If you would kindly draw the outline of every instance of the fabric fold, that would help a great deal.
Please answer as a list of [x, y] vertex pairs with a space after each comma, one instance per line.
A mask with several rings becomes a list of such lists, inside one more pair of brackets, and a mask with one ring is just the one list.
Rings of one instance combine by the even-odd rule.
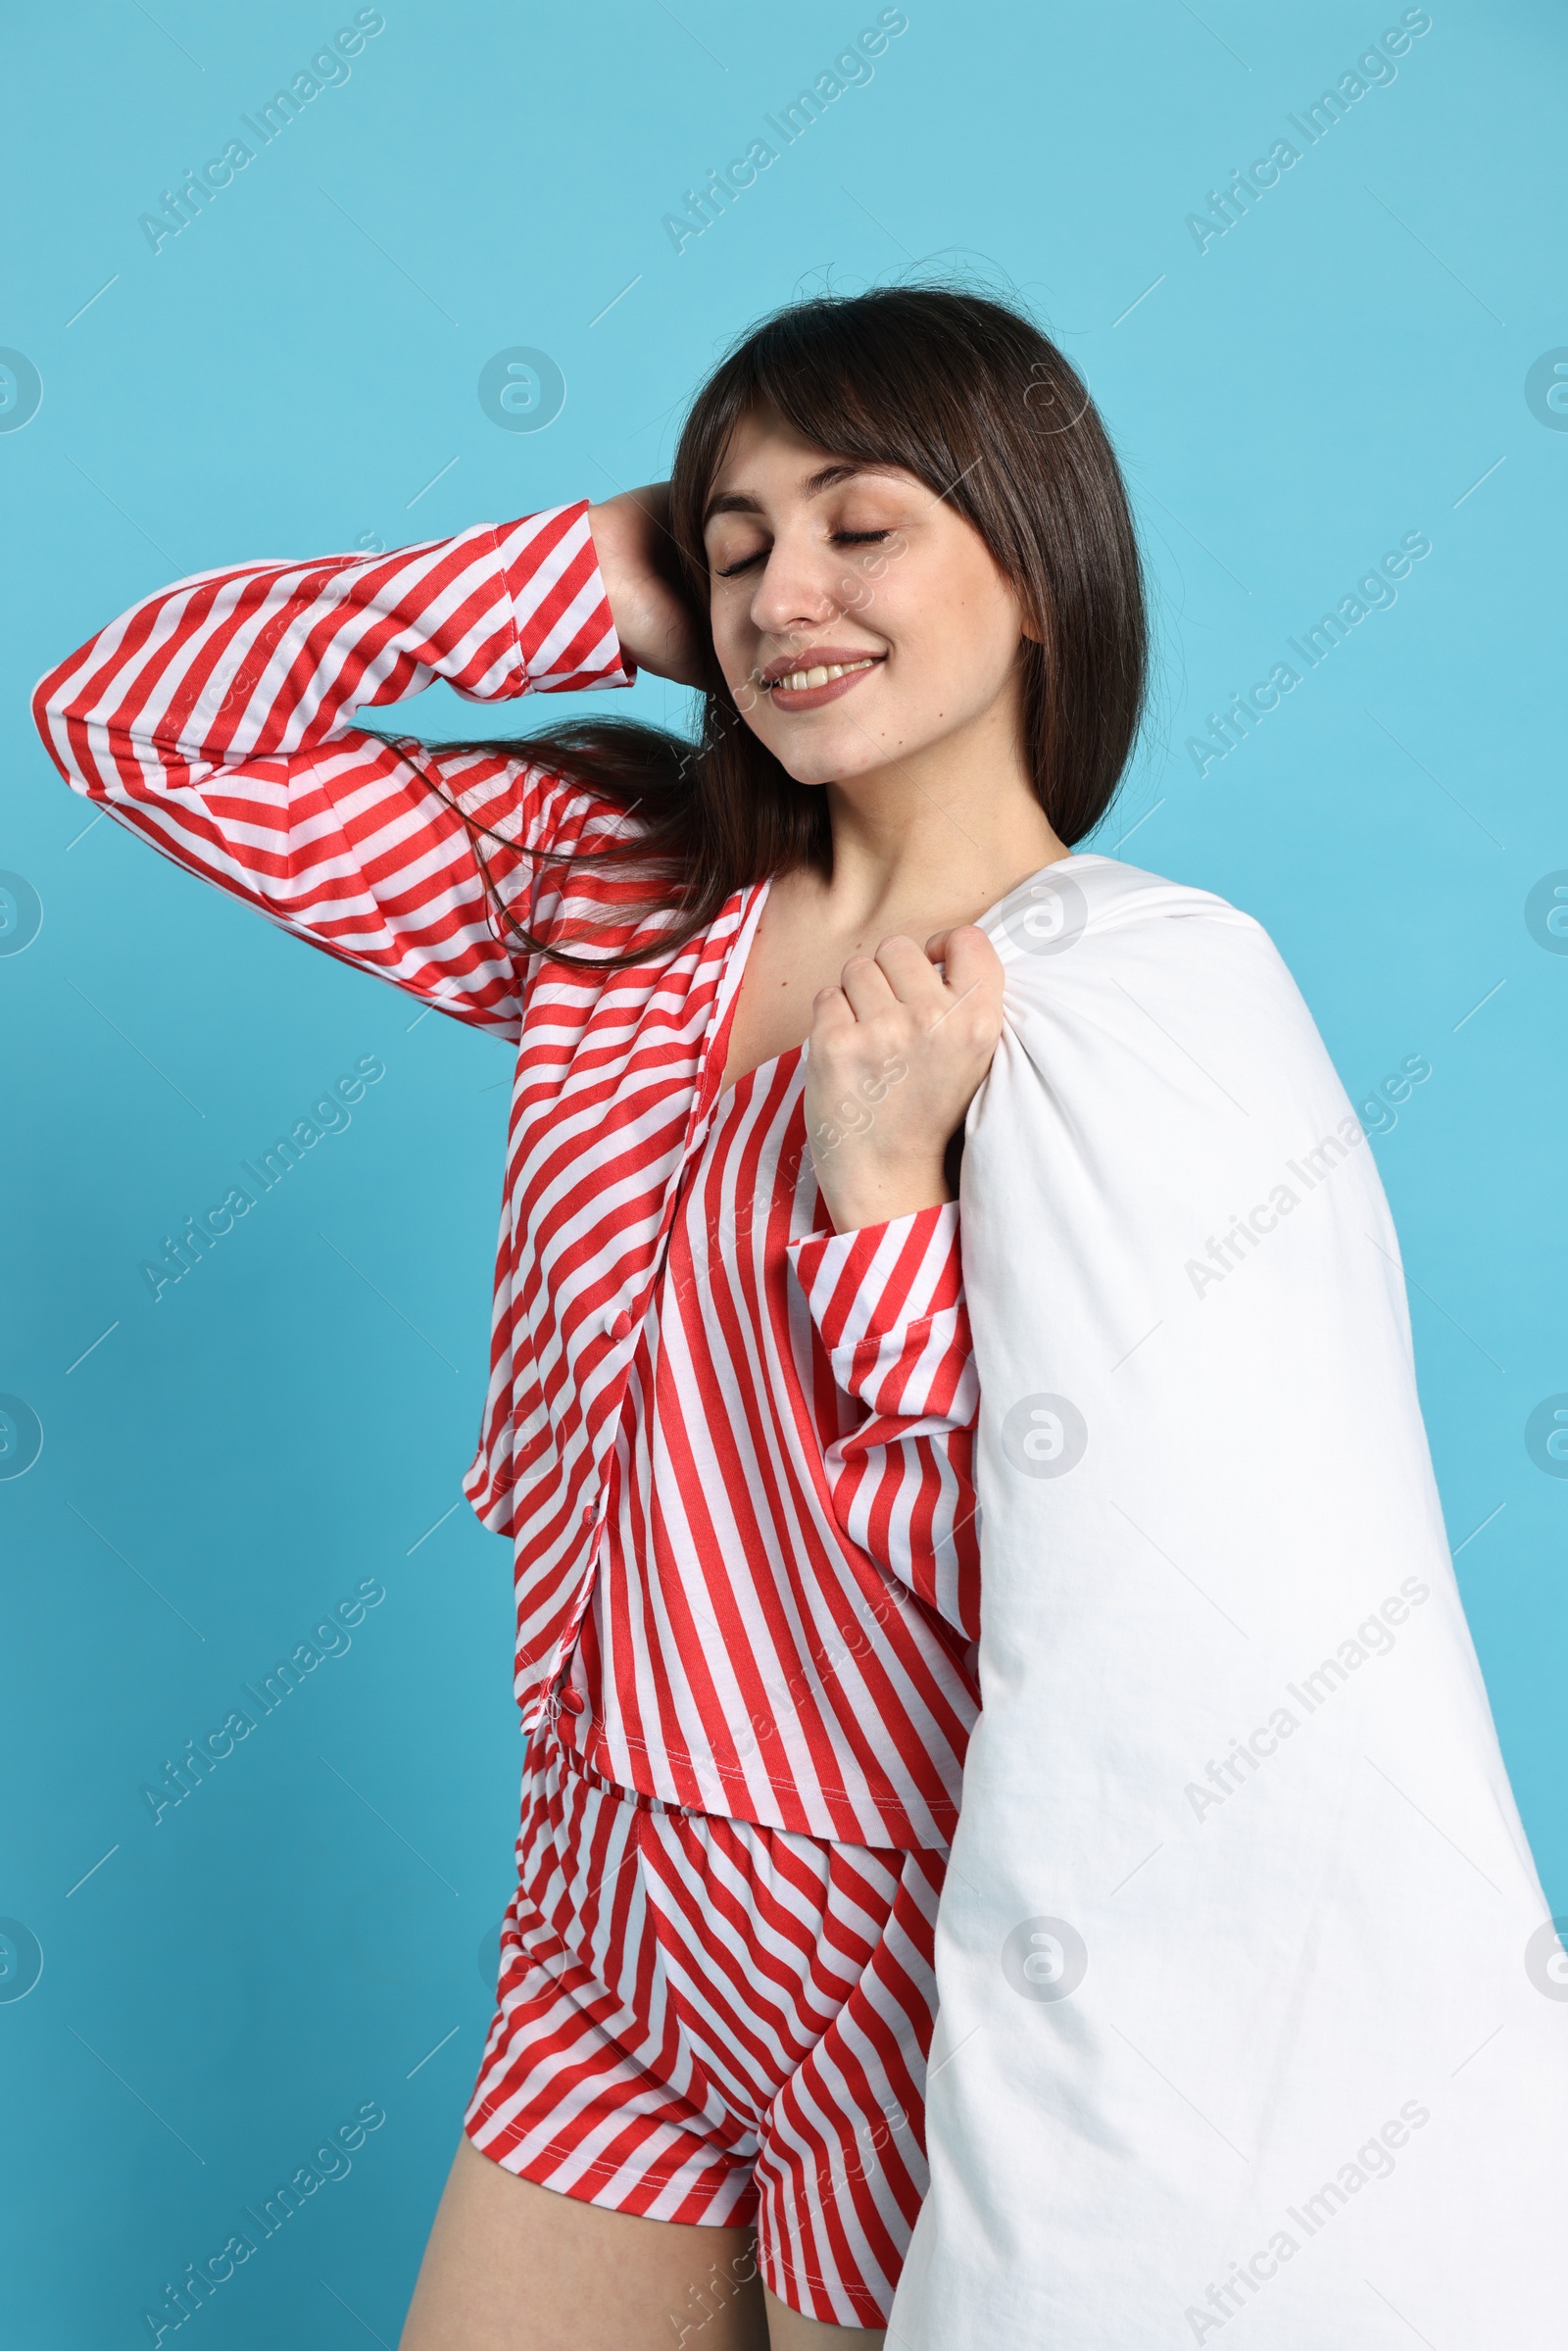
[[969, 1117], [962, 1176], [964, 1281], [980, 1385], [981, 1696], [936, 1940], [940, 2016], [928, 2095], [931, 2183], [888, 2333], [906, 2351], [1072, 2344], [1074, 2351], [1139, 2351], [1236, 2336], [1280, 2351], [1425, 2338], [1448, 2351], [1560, 2342], [1568, 2261], [1558, 2205], [1568, 2144], [1568, 2020], [1558, 1949], [1510, 1789], [1451, 1565], [1417, 1398], [1399, 1252], [1371, 1150], [1292, 979], [1262, 928], [1225, 902], [1096, 856], [1075, 856], [1037, 874], [985, 918], [1005, 966], [1005, 1034]]

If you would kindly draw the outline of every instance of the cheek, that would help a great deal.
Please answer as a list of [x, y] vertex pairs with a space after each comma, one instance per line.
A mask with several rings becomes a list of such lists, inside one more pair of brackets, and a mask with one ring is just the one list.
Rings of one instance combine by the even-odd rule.
[[730, 685], [731, 696], [743, 719], [757, 731], [766, 721], [767, 698], [750, 682], [756, 655], [756, 636], [733, 601], [717, 595], [710, 600], [709, 610], [710, 628], [717, 666]]
[[992, 599], [966, 588], [887, 618], [897, 657], [889, 681], [910, 711], [931, 721], [968, 715], [986, 707], [1002, 687], [1013, 660], [1017, 636]]
[[725, 592], [713, 592], [709, 601], [709, 624], [714, 651], [720, 667], [728, 679], [743, 678], [752, 666], [752, 645], [755, 635], [737, 599]]

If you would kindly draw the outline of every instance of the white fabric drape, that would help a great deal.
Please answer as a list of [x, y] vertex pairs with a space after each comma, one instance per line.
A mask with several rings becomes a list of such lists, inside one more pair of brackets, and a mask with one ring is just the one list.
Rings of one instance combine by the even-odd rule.
[[982, 1703], [937, 1931], [938, 2020], [927, 2113], [932, 2180], [888, 2330], [891, 2351], [1143, 2351], [1217, 2341], [1270, 2351], [1558, 2351], [1568, 2337], [1568, 1980], [1506, 1777], [1450, 1562], [1417, 1396], [1399, 1252], [1372, 1154], [1300, 997], [1265, 932], [1223, 901], [1098, 856], [1072, 856], [1026, 882], [984, 921], [1006, 963], [1006, 1030], [969, 1120], [961, 1188], [964, 1276], [981, 1386]]

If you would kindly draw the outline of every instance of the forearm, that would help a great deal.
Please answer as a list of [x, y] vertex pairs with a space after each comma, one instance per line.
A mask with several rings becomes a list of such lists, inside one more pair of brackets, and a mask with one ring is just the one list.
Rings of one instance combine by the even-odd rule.
[[358, 710], [394, 704], [441, 677], [473, 700], [507, 700], [526, 692], [627, 679], [600, 586], [585, 503], [498, 528], [484, 524], [455, 537], [367, 558], [343, 556], [232, 568], [196, 576], [146, 600], [96, 635], [41, 681], [33, 700], [39, 731], [67, 781], [92, 798], [132, 801], [198, 784], [216, 769], [253, 759], [289, 760], [320, 749], [349, 731]]
[[825, 1461], [836, 1515], [851, 1539], [970, 1638], [977, 1632], [979, 1556], [973, 1510], [972, 1454], [978, 1389], [963, 1294], [957, 1206], [951, 1202], [884, 1224], [831, 1235], [820, 1233], [788, 1245], [791, 1260], [838, 1388], [862, 1407], [863, 1419], [828, 1448]]
[[39, 728], [66, 780], [188, 871], [259, 907], [311, 942], [469, 1020], [513, 1034], [518, 1015], [516, 959], [493, 918], [492, 890], [526, 910], [539, 854], [577, 841], [589, 803], [582, 791], [498, 744], [492, 757], [404, 749], [355, 725], [357, 712], [393, 704], [440, 676], [477, 702], [628, 679], [596, 563], [584, 503], [385, 555], [248, 566], [180, 582], [113, 622], [42, 681], [34, 700]]
[[841, 1143], [815, 1147], [813, 1156], [818, 1190], [835, 1231], [842, 1234], [895, 1220], [955, 1201], [956, 1192], [950, 1185], [944, 1155], [922, 1154], [881, 1156], [854, 1148], [853, 1138]]

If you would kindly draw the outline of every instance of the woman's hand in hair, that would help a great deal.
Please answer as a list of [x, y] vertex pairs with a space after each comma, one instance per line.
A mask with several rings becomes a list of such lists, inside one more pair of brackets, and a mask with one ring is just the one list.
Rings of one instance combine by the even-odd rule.
[[944, 1156], [993, 1058], [1002, 1028], [1003, 965], [988, 937], [975, 926], [962, 926], [930, 939], [923, 953], [909, 937], [891, 937], [871, 955], [855, 956], [845, 965], [840, 986], [815, 997], [806, 1072], [805, 1112], [819, 1191], [838, 1232], [900, 1217], [952, 1199]]
[[699, 684], [702, 635], [708, 623], [694, 612], [680, 582], [674, 547], [668, 531], [668, 483], [649, 484], [591, 507], [587, 517], [620, 647], [643, 668], [685, 685]]

